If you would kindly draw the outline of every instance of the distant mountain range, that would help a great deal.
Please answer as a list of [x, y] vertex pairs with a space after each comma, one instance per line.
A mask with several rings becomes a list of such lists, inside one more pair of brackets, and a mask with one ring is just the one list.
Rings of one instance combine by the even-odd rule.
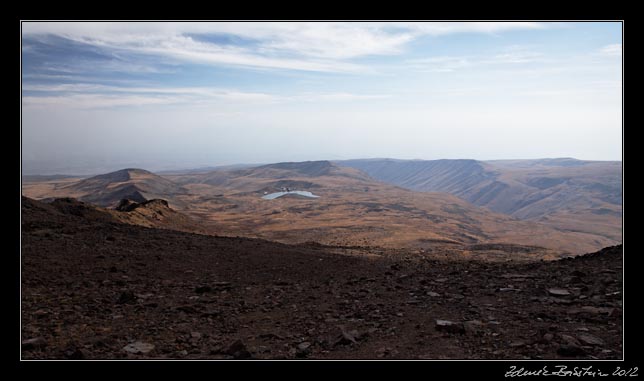
[[363, 171], [375, 179], [415, 191], [450, 193], [475, 205], [522, 219], [542, 222], [562, 229], [602, 235], [615, 240], [621, 240], [622, 192], [622, 162], [583, 161], [569, 158], [554, 159], [481, 161], [471, 160], [406, 160], [384, 159], [351, 160], [335, 162], [339, 165], [352, 167]]
[[[200, 224], [200, 231], [219, 235], [257, 237], [287, 243], [319, 242], [326, 245], [400, 247], [428, 250], [454, 244], [459, 254], [470, 253], [492, 256], [496, 253], [521, 252], [546, 258], [590, 251], [621, 242], [621, 163], [581, 162], [573, 159], [482, 162], [471, 160], [410, 161], [379, 159], [335, 162], [321, 161], [278, 163], [247, 168], [223, 169], [206, 172], [159, 175], [145, 170], [132, 168], [84, 179], [62, 178], [23, 183], [23, 195], [43, 200], [68, 197], [114, 209], [125, 199], [141, 204], [153, 199], [166, 200], [171, 207]], [[313, 199], [287, 197], [273, 200], [263, 200], [261, 196], [284, 189], [311, 191], [321, 197]], [[144, 226], [155, 225], [155, 219], [146, 218]]]

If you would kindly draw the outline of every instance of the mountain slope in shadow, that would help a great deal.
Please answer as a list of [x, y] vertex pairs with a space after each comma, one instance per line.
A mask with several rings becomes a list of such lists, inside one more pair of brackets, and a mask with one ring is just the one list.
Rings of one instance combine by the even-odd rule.
[[130, 199], [139, 202], [144, 202], [151, 199], [158, 198], [163, 198], [170, 199], [179, 194], [185, 193], [185, 189], [169, 180], [146, 170], [140, 169], [129, 168], [88, 178], [68, 185], [60, 190], [80, 195], [77, 199], [102, 206], [114, 206], [123, 199]]
[[590, 233], [621, 241], [622, 191], [622, 162], [583, 161], [569, 158], [554, 159], [478, 161], [474, 160], [409, 160], [375, 159], [339, 161], [338, 165], [359, 169], [376, 179], [416, 191], [447, 192], [474, 204], [521, 219], [541, 222], [560, 229]]

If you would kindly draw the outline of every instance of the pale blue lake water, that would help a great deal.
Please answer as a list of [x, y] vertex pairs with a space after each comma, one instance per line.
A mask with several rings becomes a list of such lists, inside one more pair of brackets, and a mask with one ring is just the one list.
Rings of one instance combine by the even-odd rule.
[[316, 198], [320, 197], [308, 191], [292, 191], [288, 192], [278, 192], [265, 195], [261, 198], [269, 200], [278, 198], [287, 194], [297, 194], [305, 197]]

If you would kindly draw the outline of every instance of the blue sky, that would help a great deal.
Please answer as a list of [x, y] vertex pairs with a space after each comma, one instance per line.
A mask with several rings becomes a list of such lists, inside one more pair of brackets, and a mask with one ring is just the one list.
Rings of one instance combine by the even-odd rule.
[[24, 173], [94, 173], [131, 166], [155, 170], [241, 163], [384, 157], [415, 159], [464, 158], [493, 159], [563, 157], [598, 160], [621, 160], [621, 94], [622, 23], [384, 23], [50, 23], [22, 22], [22, 152]]

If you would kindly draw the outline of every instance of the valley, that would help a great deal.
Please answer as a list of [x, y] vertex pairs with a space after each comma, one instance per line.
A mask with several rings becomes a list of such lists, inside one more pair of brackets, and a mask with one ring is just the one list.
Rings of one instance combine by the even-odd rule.
[[[183, 213], [201, 227], [199, 231], [219, 235], [252, 237], [292, 244], [310, 242], [338, 246], [364, 246], [388, 248], [406, 248], [425, 252], [451, 246], [463, 256], [498, 258], [551, 259], [588, 252], [620, 243], [621, 221], [615, 213], [593, 214], [581, 208], [574, 213], [561, 211], [546, 212], [538, 218], [523, 219], [475, 205], [448, 193], [413, 191], [377, 180], [360, 170], [325, 161], [294, 163], [280, 163], [248, 168], [205, 172], [159, 175], [141, 169], [127, 169], [86, 179], [58, 179], [23, 183], [23, 195], [39, 199], [58, 197], [75, 197], [82, 201], [113, 207], [124, 197], [139, 202], [156, 198], [167, 200], [171, 207]], [[289, 191], [279, 198], [267, 200], [264, 196], [287, 189], [309, 192], [317, 197], [305, 197]], [[574, 222], [589, 214], [594, 218], [573, 228]], [[467, 179], [475, 179], [468, 169], [462, 168]], [[622, 210], [613, 204], [611, 210]], [[593, 225], [593, 229], [586, 229], [585, 225]]]
[[617, 241], [621, 241], [622, 195], [622, 162], [585, 161], [568, 158], [559, 159], [478, 161], [474, 160], [412, 160], [374, 159], [341, 161], [336, 164], [360, 169], [376, 179], [411, 190], [429, 192], [447, 192], [475, 205], [484, 207], [492, 211], [509, 215], [524, 220], [539, 222], [560, 230], [593, 234]]

